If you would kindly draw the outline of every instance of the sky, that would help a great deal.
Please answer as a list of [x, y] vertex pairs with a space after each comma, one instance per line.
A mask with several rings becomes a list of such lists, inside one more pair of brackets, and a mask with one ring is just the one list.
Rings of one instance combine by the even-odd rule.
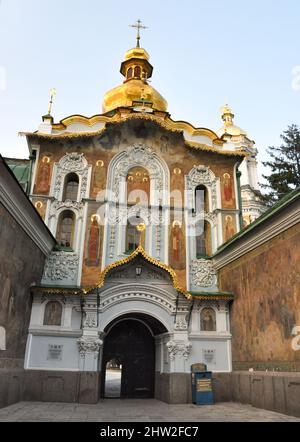
[[[300, 0], [184, 0], [153, 0], [148, 2], [116, 0], [112, 1], [94, 0], [0, 0], [0, 153], [4, 156], [21, 158], [28, 157], [26, 141], [17, 134], [22, 131], [36, 131], [48, 107], [49, 88], [57, 88], [53, 112], [56, 121], [73, 114], [91, 116], [102, 112], [102, 101], [105, 93], [123, 81], [119, 70], [126, 51], [135, 45], [135, 30], [128, 26], [140, 18], [148, 28], [142, 35], [142, 45], [150, 54], [154, 72], [151, 84], [167, 99], [172, 119], [188, 121], [197, 127], [208, 127], [216, 132], [222, 125], [220, 107], [228, 102], [234, 111], [236, 124], [244, 129], [255, 142], [259, 151], [259, 162], [267, 160], [267, 146], [280, 144], [280, 134], [291, 124], [300, 124]], [[264, 173], [260, 164], [259, 173]]]

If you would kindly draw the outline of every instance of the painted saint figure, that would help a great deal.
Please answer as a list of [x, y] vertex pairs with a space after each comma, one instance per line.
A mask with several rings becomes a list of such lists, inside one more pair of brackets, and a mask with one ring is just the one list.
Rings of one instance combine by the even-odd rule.
[[88, 248], [88, 252], [87, 265], [92, 266], [98, 266], [99, 264], [100, 239], [100, 232], [99, 219], [98, 215], [94, 215], [91, 219], [91, 224], [89, 234]]
[[225, 173], [223, 176], [223, 183], [222, 187], [223, 199], [223, 204], [225, 208], [234, 208], [235, 206], [234, 195], [232, 179], [231, 175], [229, 173]]
[[236, 230], [234, 225], [233, 218], [232, 216], [226, 216], [225, 221], [225, 242], [226, 242], [232, 238], [236, 233]]
[[51, 301], [46, 305], [44, 319], [44, 325], [47, 326], [59, 326], [61, 325], [62, 317], [62, 307], [60, 303], [55, 301]]
[[102, 160], [98, 160], [94, 168], [93, 181], [93, 193], [96, 194], [105, 188], [106, 171], [104, 162]]
[[42, 161], [40, 165], [38, 177], [38, 191], [41, 193], [45, 194], [49, 192], [50, 186], [50, 175], [51, 169], [50, 162], [51, 162], [50, 158], [45, 156], [42, 160]]
[[172, 268], [176, 270], [180, 270], [184, 269], [185, 263], [185, 245], [184, 236], [182, 228], [182, 224], [178, 221], [174, 221], [171, 234], [171, 242], [170, 240], [171, 247], [170, 260]]
[[216, 331], [216, 316], [215, 311], [211, 308], [206, 308], [202, 310], [201, 315], [201, 330], [204, 331]]

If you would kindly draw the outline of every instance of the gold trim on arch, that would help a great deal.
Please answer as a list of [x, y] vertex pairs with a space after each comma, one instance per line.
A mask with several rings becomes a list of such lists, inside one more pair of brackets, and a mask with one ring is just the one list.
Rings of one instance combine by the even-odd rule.
[[136, 257], [141, 256], [147, 261], [155, 266], [168, 272], [172, 279], [174, 288], [188, 299], [188, 300], [192, 300], [192, 295], [184, 288], [179, 285], [179, 283], [176, 272], [169, 266], [151, 257], [147, 254], [142, 246], [139, 246], [130, 256], [107, 266], [101, 274], [98, 284], [95, 286], [85, 289], [86, 294], [98, 288], [102, 288], [105, 284], [105, 280], [109, 272], [117, 268], [127, 264], [133, 261]]

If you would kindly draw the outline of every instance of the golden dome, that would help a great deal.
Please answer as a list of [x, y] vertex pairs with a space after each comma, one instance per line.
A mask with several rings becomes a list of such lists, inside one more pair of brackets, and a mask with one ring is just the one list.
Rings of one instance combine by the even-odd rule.
[[134, 104], [134, 102], [143, 102], [147, 105], [152, 104], [152, 108], [158, 110], [163, 111], [167, 111], [168, 104], [164, 98], [153, 87], [141, 80], [136, 79], [132, 79], [106, 93], [104, 98], [103, 109], [103, 113], [106, 113], [118, 108], [119, 107], [132, 107]]
[[107, 113], [120, 107], [132, 107], [135, 105], [141, 105], [161, 111], [167, 111], [168, 103], [147, 81], [152, 76], [153, 68], [149, 61], [149, 55], [145, 49], [137, 47], [126, 52], [124, 61], [121, 66], [121, 72], [125, 79], [123, 84], [111, 90], [105, 94], [103, 105], [103, 113]]
[[233, 121], [235, 116], [231, 108], [227, 105], [225, 105], [225, 106], [221, 108], [222, 118], [224, 122], [224, 125], [217, 133], [220, 138], [224, 135], [237, 136], [247, 136], [247, 133], [241, 128], [235, 125]]

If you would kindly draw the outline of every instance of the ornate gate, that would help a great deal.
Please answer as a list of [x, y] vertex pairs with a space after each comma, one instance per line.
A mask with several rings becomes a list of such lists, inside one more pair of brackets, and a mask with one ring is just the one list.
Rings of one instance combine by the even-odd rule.
[[104, 341], [102, 376], [102, 387], [103, 397], [105, 397], [105, 388], [106, 366], [108, 362], [114, 359], [118, 360], [122, 366], [121, 398], [154, 398], [155, 368], [155, 344], [154, 337], [146, 325], [139, 320], [131, 319], [125, 319], [115, 324], [110, 330]]

